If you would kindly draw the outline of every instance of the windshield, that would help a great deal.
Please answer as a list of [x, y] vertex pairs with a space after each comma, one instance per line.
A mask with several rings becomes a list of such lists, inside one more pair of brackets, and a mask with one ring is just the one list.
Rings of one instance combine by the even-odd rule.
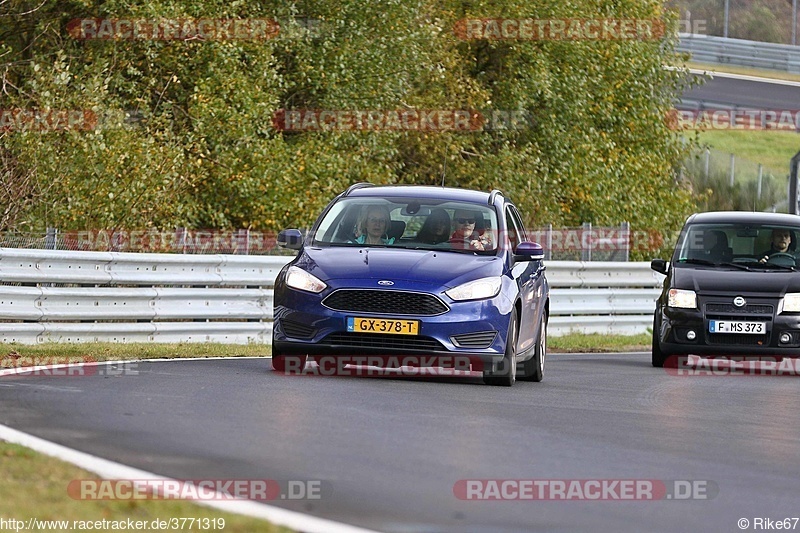
[[677, 263], [718, 266], [722, 265], [735, 267], [744, 266], [751, 268], [774, 268], [778, 267], [793, 268], [797, 266], [797, 239], [800, 234], [800, 228], [774, 225], [744, 224], [699, 224], [690, 226], [684, 232], [683, 238], [673, 260]]
[[320, 219], [313, 241], [314, 246], [375, 246], [379, 247], [463, 251], [491, 254], [497, 251], [497, 217], [493, 207], [466, 202], [398, 197], [394, 198], [342, 198]]

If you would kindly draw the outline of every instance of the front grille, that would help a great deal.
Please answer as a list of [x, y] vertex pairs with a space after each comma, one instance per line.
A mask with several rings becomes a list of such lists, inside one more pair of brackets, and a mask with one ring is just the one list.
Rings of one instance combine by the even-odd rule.
[[325, 338], [322, 343], [338, 347], [370, 348], [383, 349], [393, 349], [423, 351], [427, 352], [444, 350], [444, 347], [436, 340], [430, 337], [401, 335], [356, 333], [333, 333]]
[[485, 332], [481, 332], [458, 335], [451, 337], [453, 344], [459, 347], [470, 348], [488, 348], [495, 339], [497, 332], [493, 331], [487, 331]]
[[448, 312], [448, 307], [437, 297], [430, 294], [392, 290], [366, 289], [342, 289], [334, 292], [324, 299], [322, 303], [328, 308], [339, 311], [399, 315], [433, 316]]
[[301, 339], [308, 339], [313, 337], [316, 331], [314, 328], [305, 324], [283, 319], [285, 320], [281, 320], [281, 325], [286, 336]]
[[765, 335], [734, 334], [726, 333], [708, 333], [708, 340], [709, 344], [740, 345], [756, 345], [767, 346], [769, 342], [769, 337]]
[[713, 313], [746, 314], [768, 315], [772, 315], [774, 309], [773, 305], [757, 304], [746, 305], [742, 307], [737, 307], [732, 304], [712, 303], [708, 303], [706, 306], [706, 313]]

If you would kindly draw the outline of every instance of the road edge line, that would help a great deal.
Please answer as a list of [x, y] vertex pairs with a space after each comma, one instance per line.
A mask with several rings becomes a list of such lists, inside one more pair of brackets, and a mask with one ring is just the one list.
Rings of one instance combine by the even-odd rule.
[[[98, 475], [104, 479], [141, 479], [171, 481], [172, 479], [79, 451], [0, 424], [0, 440], [24, 446], [38, 452], [72, 464]], [[300, 531], [312, 533], [379, 533], [374, 530], [370, 530], [269, 505], [252, 501], [230, 501], [182, 500], [223, 511], [266, 520], [274, 524], [288, 527]]]

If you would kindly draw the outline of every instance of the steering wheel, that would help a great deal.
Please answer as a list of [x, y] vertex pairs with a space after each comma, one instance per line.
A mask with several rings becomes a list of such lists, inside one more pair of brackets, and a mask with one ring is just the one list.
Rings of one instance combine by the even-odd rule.
[[782, 252], [778, 252], [770, 255], [767, 262], [781, 265], [790, 266], [795, 266], [796, 262], [796, 258], [793, 254]]

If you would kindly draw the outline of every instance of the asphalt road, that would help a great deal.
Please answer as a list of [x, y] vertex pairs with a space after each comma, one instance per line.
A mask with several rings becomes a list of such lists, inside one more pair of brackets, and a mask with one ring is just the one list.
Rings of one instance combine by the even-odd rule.
[[[55, 442], [148, 471], [180, 479], [274, 479], [288, 486], [288, 481], [321, 481], [321, 500], [276, 500], [273, 504], [352, 524], [391, 532], [488, 531], [740, 531], [737, 520], [763, 518], [800, 517], [800, 394], [796, 378], [759, 376], [678, 377], [650, 366], [648, 354], [551, 355], [544, 383], [517, 383], [512, 389], [483, 386], [479, 378], [405, 378], [286, 376], [271, 373], [269, 359], [245, 359], [141, 363], [125, 376], [0, 377], [0, 423]], [[691, 481], [711, 499], [623, 501], [466, 501], [454, 497], [454, 485], [465, 479], [622, 480]]]
[[683, 98], [685, 105], [678, 107], [696, 108], [696, 104], [701, 103], [706, 107], [724, 107], [775, 110], [800, 110], [800, 86], [777, 83], [769, 83], [717, 76], [712, 79], [707, 79], [705, 83], [684, 92]]

